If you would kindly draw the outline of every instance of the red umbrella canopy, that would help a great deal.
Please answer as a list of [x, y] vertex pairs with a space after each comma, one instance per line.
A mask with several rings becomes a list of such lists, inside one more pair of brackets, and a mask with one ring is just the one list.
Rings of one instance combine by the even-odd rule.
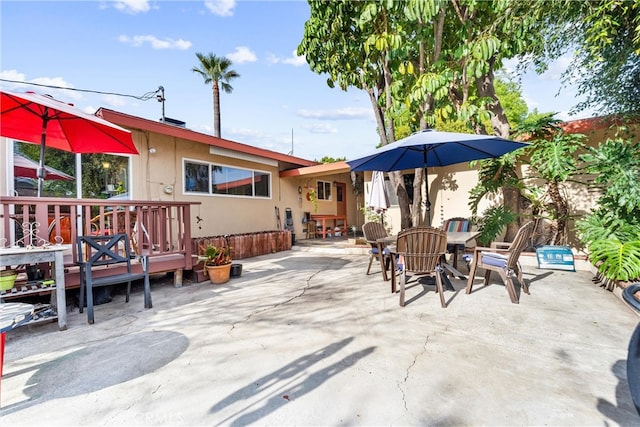
[[138, 154], [129, 131], [113, 124], [94, 115], [87, 114], [75, 108], [71, 105], [58, 101], [48, 96], [43, 96], [30, 92], [18, 94], [0, 90], [0, 136], [27, 142], [40, 144], [40, 160], [38, 174], [38, 196], [42, 195], [42, 186], [46, 173], [44, 162], [44, 150], [45, 146], [75, 153], [105, 153]]
[[76, 153], [105, 153], [138, 154], [129, 131], [113, 124], [94, 115], [87, 114], [72, 106], [49, 97], [30, 92], [17, 94], [1, 90], [0, 95], [0, 135], [5, 137], [27, 142], [41, 144], [58, 149]]

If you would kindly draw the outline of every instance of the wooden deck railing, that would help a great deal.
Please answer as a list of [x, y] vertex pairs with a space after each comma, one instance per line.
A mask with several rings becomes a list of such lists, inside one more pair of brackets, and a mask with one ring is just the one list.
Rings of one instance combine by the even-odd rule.
[[[179, 268], [191, 269], [193, 265], [191, 236], [190, 207], [193, 203], [156, 201], [88, 199], [20, 197], [0, 197], [0, 247], [19, 246], [41, 246], [45, 244], [59, 244], [68, 245], [65, 258], [65, 264], [72, 265], [77, 258], [77, 235], [126, 233], [130, 236], [135, 252], [149, 255], [152, 266], [155, 257], [158, 261], [162, 259], [174, 261], [162, 263], [167, 271]], [[162, 266], [156, 266], [155, 272], [162, 271]]]

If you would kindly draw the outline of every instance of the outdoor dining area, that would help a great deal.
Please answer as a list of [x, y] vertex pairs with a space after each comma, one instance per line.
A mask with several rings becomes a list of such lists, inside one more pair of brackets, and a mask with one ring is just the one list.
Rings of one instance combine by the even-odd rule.
[[[201, 242], [192, 236], [191, 207], [198, 202], [42, 197], [43, 180], [57, 172], [40, 162], [35, 171], [38, 197], [0, 196], [0, 268], [37, 265], [43, 276], [25, 280], [0, 294], [2, 351], [7, 353], [0, 361], [0, 417], [9, 425], [42, 423], [42, 413], [52, 425], [91, 425], [98, 419], [120, 425], [450, 425], [633, 424], [638, 422], [620, 365], [626, 355], [627, 334], [637, 323], [635, 316], [620, 309], [621, 301], [601, 296], [605, 291], [592, 284], [590, 272], [542, 271], [522, 266], [519, 260], [532, 232], [533, 223], [521, 218], [514, 240], [482, 247], [476, 242], [479, 232], [469, 217], [455, 216], [433, 225], [427, 168], [496, 157], [527, 144], [489, 136], [453, 134], [427, 130], [382, 148], [373, 154], [348, 162], [352, 170], [374, 172], [368, 206], [382, 217], [361, 226], [367, 245], [360, 254], [335, 250], [311, 254], [289, 244], [275, 252], [263, 237], [244, 236], [244, 249], [269, 248], [243, 260], [243, 274], [220, 285], [181, 276], [184, 270], [194, 269], [199, 261], [194, 245]], [[383, 173], [414, 168], [425, 169], [426, 195], [424, 221], [390, 232], [383, 216], [390, 203], [385, 198]], [[306, 232], [309, 241], [325, 248], [347, 238], [347, 215], [336, 213], [309, 213]], [[48, 294], [58, 322], [33, 323], [35, 306], [13, 300]], [[93, 292], [111, 285], [120, 284], [109, 307], [94, 311]], [[42, 146], [61, 144], [51, 126], [48, 133], [11, 135]], [[67, 310], [67, 290], [79, 288], [79, 310]], [[514, 398], [527, 404], [527, 412], [513, 404]], [[120, 131], [106, 126], [110, 138]], [[526, 303], [519, 304], [521, 294], [527, 294]], [[68, 146], [69, 151], [88, 149]]]
[[[16, 328], [7, 335], [0, 415], [10, 425], [37, 423], [45, 411], [51, 425], [86, 425], [96, 420], [95, 401], [110, 402], [100, 408], [100, 417], [122, 424], [171, 425], [277, 425], [360, 424], [373, 425], [473, 424], [498, 425], [505, 420], [517, 425], [593, 425], [603, 421], [618, 425], [634, 425], [637, 420], [621, 366], [625, 359], [629, 336], [639, 319], [616, 298], [603, 298], [607, 292], [592, 284], [589, 272], [541, 271], [526, 267], [523, 272], [532, 289], [525, 304], [511, 305], [503, 286], [484, 286], [466, 295], [464, 279], [450, 278], [456, 291], [444, 291], [452, 302], [443, 311], [430, 283], [417, 283], [403, 308], [398, 307], [398, 294], [392, 294], [378, 271], [366, 276], [368, 255], [293, 250], [244, 259], [242, 276], [220, 286], [197, 282], [179, 289], [152, 279], [153, 308], [144, 310], [142, 288], [137, 287], [127, 305], [123, 291], [92, 326], [77, 312], [69, 314], [70, 331], [58, 332], [55, 324]], [[528, 404], [527, 412], [513, 404], [515, 398]]]

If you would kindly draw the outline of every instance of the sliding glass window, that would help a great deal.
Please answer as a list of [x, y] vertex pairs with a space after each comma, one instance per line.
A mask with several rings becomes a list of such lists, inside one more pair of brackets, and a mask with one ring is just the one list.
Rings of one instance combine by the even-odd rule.
[[218, 195], [252, 197], [267, 198], [271, 198], [271, 175], [269, 172], [228, 166], [224, 165], [185, 160], [184, 163], [184, 181], [185, 185], [184, 189], [185, 193], [192, 193]]

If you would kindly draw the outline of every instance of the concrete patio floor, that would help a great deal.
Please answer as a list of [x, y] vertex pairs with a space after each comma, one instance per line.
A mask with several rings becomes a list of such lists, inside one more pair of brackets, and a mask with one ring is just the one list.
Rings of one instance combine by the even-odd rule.
[[525, 278], [531, 281], [531, 295], [521, 295], [520, 304], [510, 304], [505, 288], [492, 275], [492, 286], [476, 286], [471, 296], [464, 293], [464, 281], [453, 280], [456, 291], [446, 291], [448, 308], [442, 310], [433, 286], [412, 281], [406, 308], [398, 307], [398, 295], [391, 294], [389, 282], [383, 282], [376, 263], [375, 274], [365, 275], [368, 256], [295, 250], [242, 260], [243, 274], [224, 285], [201, 283], [174, 289], [169, 280], [155, 279], [152, 285], [153, 309], [143, 310], [142, 292], [138, 288], [127, 305], [119, 292], [111, 303], [96, 307], [96, 323], [90, 326], [77, 310], [69, 312], [69, 330], [59, 332], [55, 323], [23, 327], [8, 333], [1, 396], [1, 425], [473, 425], [640, 425], [640, 419], [633, 406], [626, 379], [626, 356], [629, 337], [640, 319], [617, 296], [591, 283], [591, 273], [544, 270], [525, 266]]

